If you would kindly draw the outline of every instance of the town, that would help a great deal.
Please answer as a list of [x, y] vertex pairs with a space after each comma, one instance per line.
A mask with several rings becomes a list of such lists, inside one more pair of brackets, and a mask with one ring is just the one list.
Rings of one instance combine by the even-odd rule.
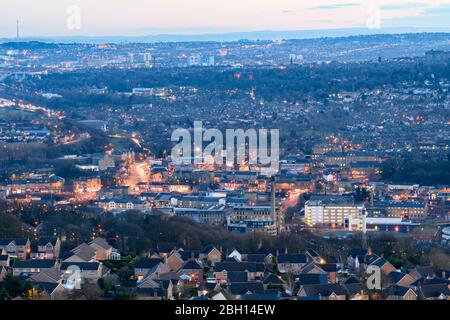
[[[0, 264], [0, 300], [450, 300], [450, 51], [449, 34], [409, 34], [386, 36], [357, 36], [359, 48], [354, 48], [356, 37], [306, 40], [125, 44], [58, 44], [35, 42], [12, 42], [0, 44]], [[179, 129], [194, 133], [195, 122], [202, 121], [205, 130], [272, 129], [280, 130], [279, 161], [276, 171], [268, 175], [266, 165], [247, 160], [231, 163], [187, 155], [172, 154], [172, 133]], [[379, 270], [379, 288], [367, 286], [373, 268]], [[403, 45], [389, 49], [400, 38]]]

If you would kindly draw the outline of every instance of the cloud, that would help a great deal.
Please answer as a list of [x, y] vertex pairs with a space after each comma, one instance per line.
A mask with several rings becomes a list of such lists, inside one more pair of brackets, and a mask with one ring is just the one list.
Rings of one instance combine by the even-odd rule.
[[384, 5], [380, 6], [380, 9], [385, 10], [393, 10], [391, 11], [398, 10], [402, 10], [413, 9], [424, 8], [428, 7], [428, 4], [419, 2], [407, 2], [409, 3], [390, 5]]
[[424, 10], [424, 14], [427, 15], [449, 15], [450, 13], [450, 5], [445, 5], [443, 6], [435, 7]]
[[315, 7], [310, 8], [310, 10], [332, 10], [348, 8], [353, 7], [358, 7], [362, 5], [358, 3], [341, 3], [339, 4], [327, 5], [323, 5]]

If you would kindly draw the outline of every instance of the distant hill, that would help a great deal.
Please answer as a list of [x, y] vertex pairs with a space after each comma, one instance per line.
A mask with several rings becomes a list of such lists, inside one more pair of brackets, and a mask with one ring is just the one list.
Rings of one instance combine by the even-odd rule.
[[244, 40], [266, 40], [289, 39], [310, 39], [328, 37], [341, 37], [383, 34], [421, 33], [450, 32], [450, 28], [411, 28], [388, 28], [378, 29], [358, 28], [336, 29], [302, 30], [280, 31], [260, 31], [202, 34], [163, 34], [140, 36], [66, 36], [44, 37], [36, 37], [22, 38], [18, 40], [7, 38], [0, 38], [0, 43], [5, 42], [29, 42], [27, 41], [50, 43], [144, 43], [167, 42], [215, 41], [226, 42]]

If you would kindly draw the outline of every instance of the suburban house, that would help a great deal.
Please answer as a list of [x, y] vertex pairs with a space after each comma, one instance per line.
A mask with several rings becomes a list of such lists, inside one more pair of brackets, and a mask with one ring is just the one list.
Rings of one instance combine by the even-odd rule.
[[369, 300], [369, 292], [367, 287], [363, 284], [358, 282], [359, 283], [354, 283], [342, 284], [342, 287], [346, 290], [347, 294], [349, 300]]
[[215, 263], [223, 261], [222, 260], [222, 252], [213, 246], [207, 246], [199, 255], [200, 260], [205, 261], [206, 261], [208, 265], [214, 266]]
[[376, 266], [378, 266], [384, 274], [388, 275], [391, 273], [396, 271], [396, 269], [390, 262], [385, 259], [375, 255], [371, 255], [367, 260], [367, 266], [371, 265]]
[[338, 284], [321, 284], [317, 285], [301, 285], [297, 294], [300, 300], [346, 300], [347, 291], [340, 285]]
[[227, 256], [227, 258], [233, 258], [237, 261], [242, 262], [244, 259], [246, 255], [245, 256], [244, 251], [238, 248], [233, 248]]
[[54, 283], [61, 283], [62, 281], [62, 273], [59, 269], [55, 268], [52, 268], [48, 269], [44, 269], [40, 272], [32, 275], [28, 278], [33, 282]]
[[59, 258], [60, 254], [61, 246], [61, 242], [59, 238], [58, 237], [54, 237], [46, 238], [42, 237], [44, 238], [40, 238], [37, 242], [37, 252], [33, 252], [31, 253], [31, 257], [37, 259], [55, 259]]
[[179, 269], [178, 274], [180, 274], [180, 276], [185, 276], [189, 277], [189, 281], [194, 282], [200, 282], [203, 280], [203, 276], [204, 272], [202, 264], [198, 261], [194, 259], [191, 259], [184, 263], [182, 267]]
[[29, 260], [23, 261], [17, 260], [19, 261], [15, 261], [12, 267], [14, 276], [19, 276], [22, 274], [34, 274], [39, 273], [46, 269], [58, 268], [59, 264], [57, 260]]
[[389, 273], [388, 278], [391, 284], [395, 284], [396, 285], [405, 287], [410, 285], [414, 282], [414, 278], [411, 275], [401, 272], [396, 271], [394, 272]]
[[75, 273], [79, 272], [81, 278], [81, 282], [96, 283], [101, 278], [109, 274], [109, 269], [104, 266], [101, 262], [79, 262], [75, 263], [71, 262], [63, 262], [61, 265], [61, 270], [64, 274], [64, 278], [69, 277]]
[[166, 258], [165, 263], [169, 268], [171, 271], [175, 272], [179, 270], [185, 262], [177, 250], [175, 250], [167, 257]]
[[66, 300], [67, 298], [68, 292], [66, 288], [60, 283], [46, 282], [34, 282], [33, 286], [38, 292], [39, 300]]
[[8, 255], [12, 258], [16, 258], [24, 260], [28, 258], [27, 257], [31, 252], [31, 244], [29, 239], [0, 239], [0, 250], [5, 250]]
[[418, 299], [418, 295], [416, 291], [413, 287], [406, 287], [395, 285], [383, 290], [383, 295], [385, 296], [386, 300], [416, 300]]
[[269, 274], [264, 278], [263, 283], [265, 290], [275, 288], [279, 288], [285, 290], [290, 290], [289, 286], [287, 284], [281, 277], [277, 276], [274, 274]]
[[328, 283], [328, 279], [326, 274], [324, 273], [302, 273], [298, 275], [298, 279], [297, 284], [301, 286], [304, 285], [313, 285], [326, 284]]
[[94, 248], [85, 243], [82, 243], [82, 244], [71, 250], [68, 254], [63, 261], [64, 262], [91, 262], [95, 261], [96, 256], [96, 252]]
[[364, 262], [365, 260], [365, 256], [369, 254], [367, 249], [359, 248], [352, 248], [350, 252], [347, 257], [347, 265], [348, 265], [350, 269], [354, 270], [361, 271], [361, 269], [360, 264]]
[[141, 258], [136, 261], [134, 270], [136, 281], [140, 281], [150, 274], [156, 274], [156, 275], [170, 272], [170, 271], [169, 267], [164, 264], [162, 260], [158, 259], [153, 259], [147, 258], [143, 257], [145, 258]]
[[279, 273], [283, 273], [300, 274], [301, 271], [303, 267], [307, 262], [307, 259], [305, 254], [282, 254], [277, 257], [277, 261]]
[[1, 254], [0, 255], [0, 266], [3, 267], [9, 267], [10, 263], [10, 256], [4, 252]]
[[105, 239], [101, 238], [97, 238], [92, 241], [89, 244], [90, 247], [95, 250], [95, 259], [99, 261], [110, 260], [113, 252], [113, 247], [109, 245], [107, 241]]
[[243, 283], [233, 283], [228, 286], [228, 293], [234, 298], [232, 299], [241, 300], [244, 295], [249, 294], [262, 294], [265, 292], [263, 284], [260, 282], [245, 282]]
[[419, 289], [419, 295], [421, 299], [430, 300], [450, 300], [450, 290], [448, 285], [446, 284], [431, 284], [433, 285], [428, 285], [420, 286]]
[[264, 276], [265, 269], [265, 265], [260, 263], [250, 262], [233, 262], [228, 261], [224, 262], [218, 263], [214, 266], [214, 276], [218, 281], [227, 282], [227, 273], [231, 271], [239, 271], [246, 272], [248, 276], [248, 280], [252, 281], [260, 279]]

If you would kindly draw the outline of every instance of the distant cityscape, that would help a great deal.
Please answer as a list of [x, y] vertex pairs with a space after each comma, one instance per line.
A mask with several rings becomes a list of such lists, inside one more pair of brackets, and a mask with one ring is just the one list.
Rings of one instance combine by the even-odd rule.
[[[0, 300], [380, 300], [450, 300], [450, 33], [409, 33], [295, 40], [261, 40], [92, 44], [8, 41], [0, 45]], [[276, 174], [264, 174], [264, 166], [251, 163], [249, 159], [231, 164], [210, 162], [205, 159], [178, 163], [174, 160], [172, 133], [180, 128], [192, 133], [196, 120], [219, 131], [273, 128], [280, 131], [280, 158]], [[371, 286], [371, 272], [374, 268], [380, 271], [378, 280]]]

